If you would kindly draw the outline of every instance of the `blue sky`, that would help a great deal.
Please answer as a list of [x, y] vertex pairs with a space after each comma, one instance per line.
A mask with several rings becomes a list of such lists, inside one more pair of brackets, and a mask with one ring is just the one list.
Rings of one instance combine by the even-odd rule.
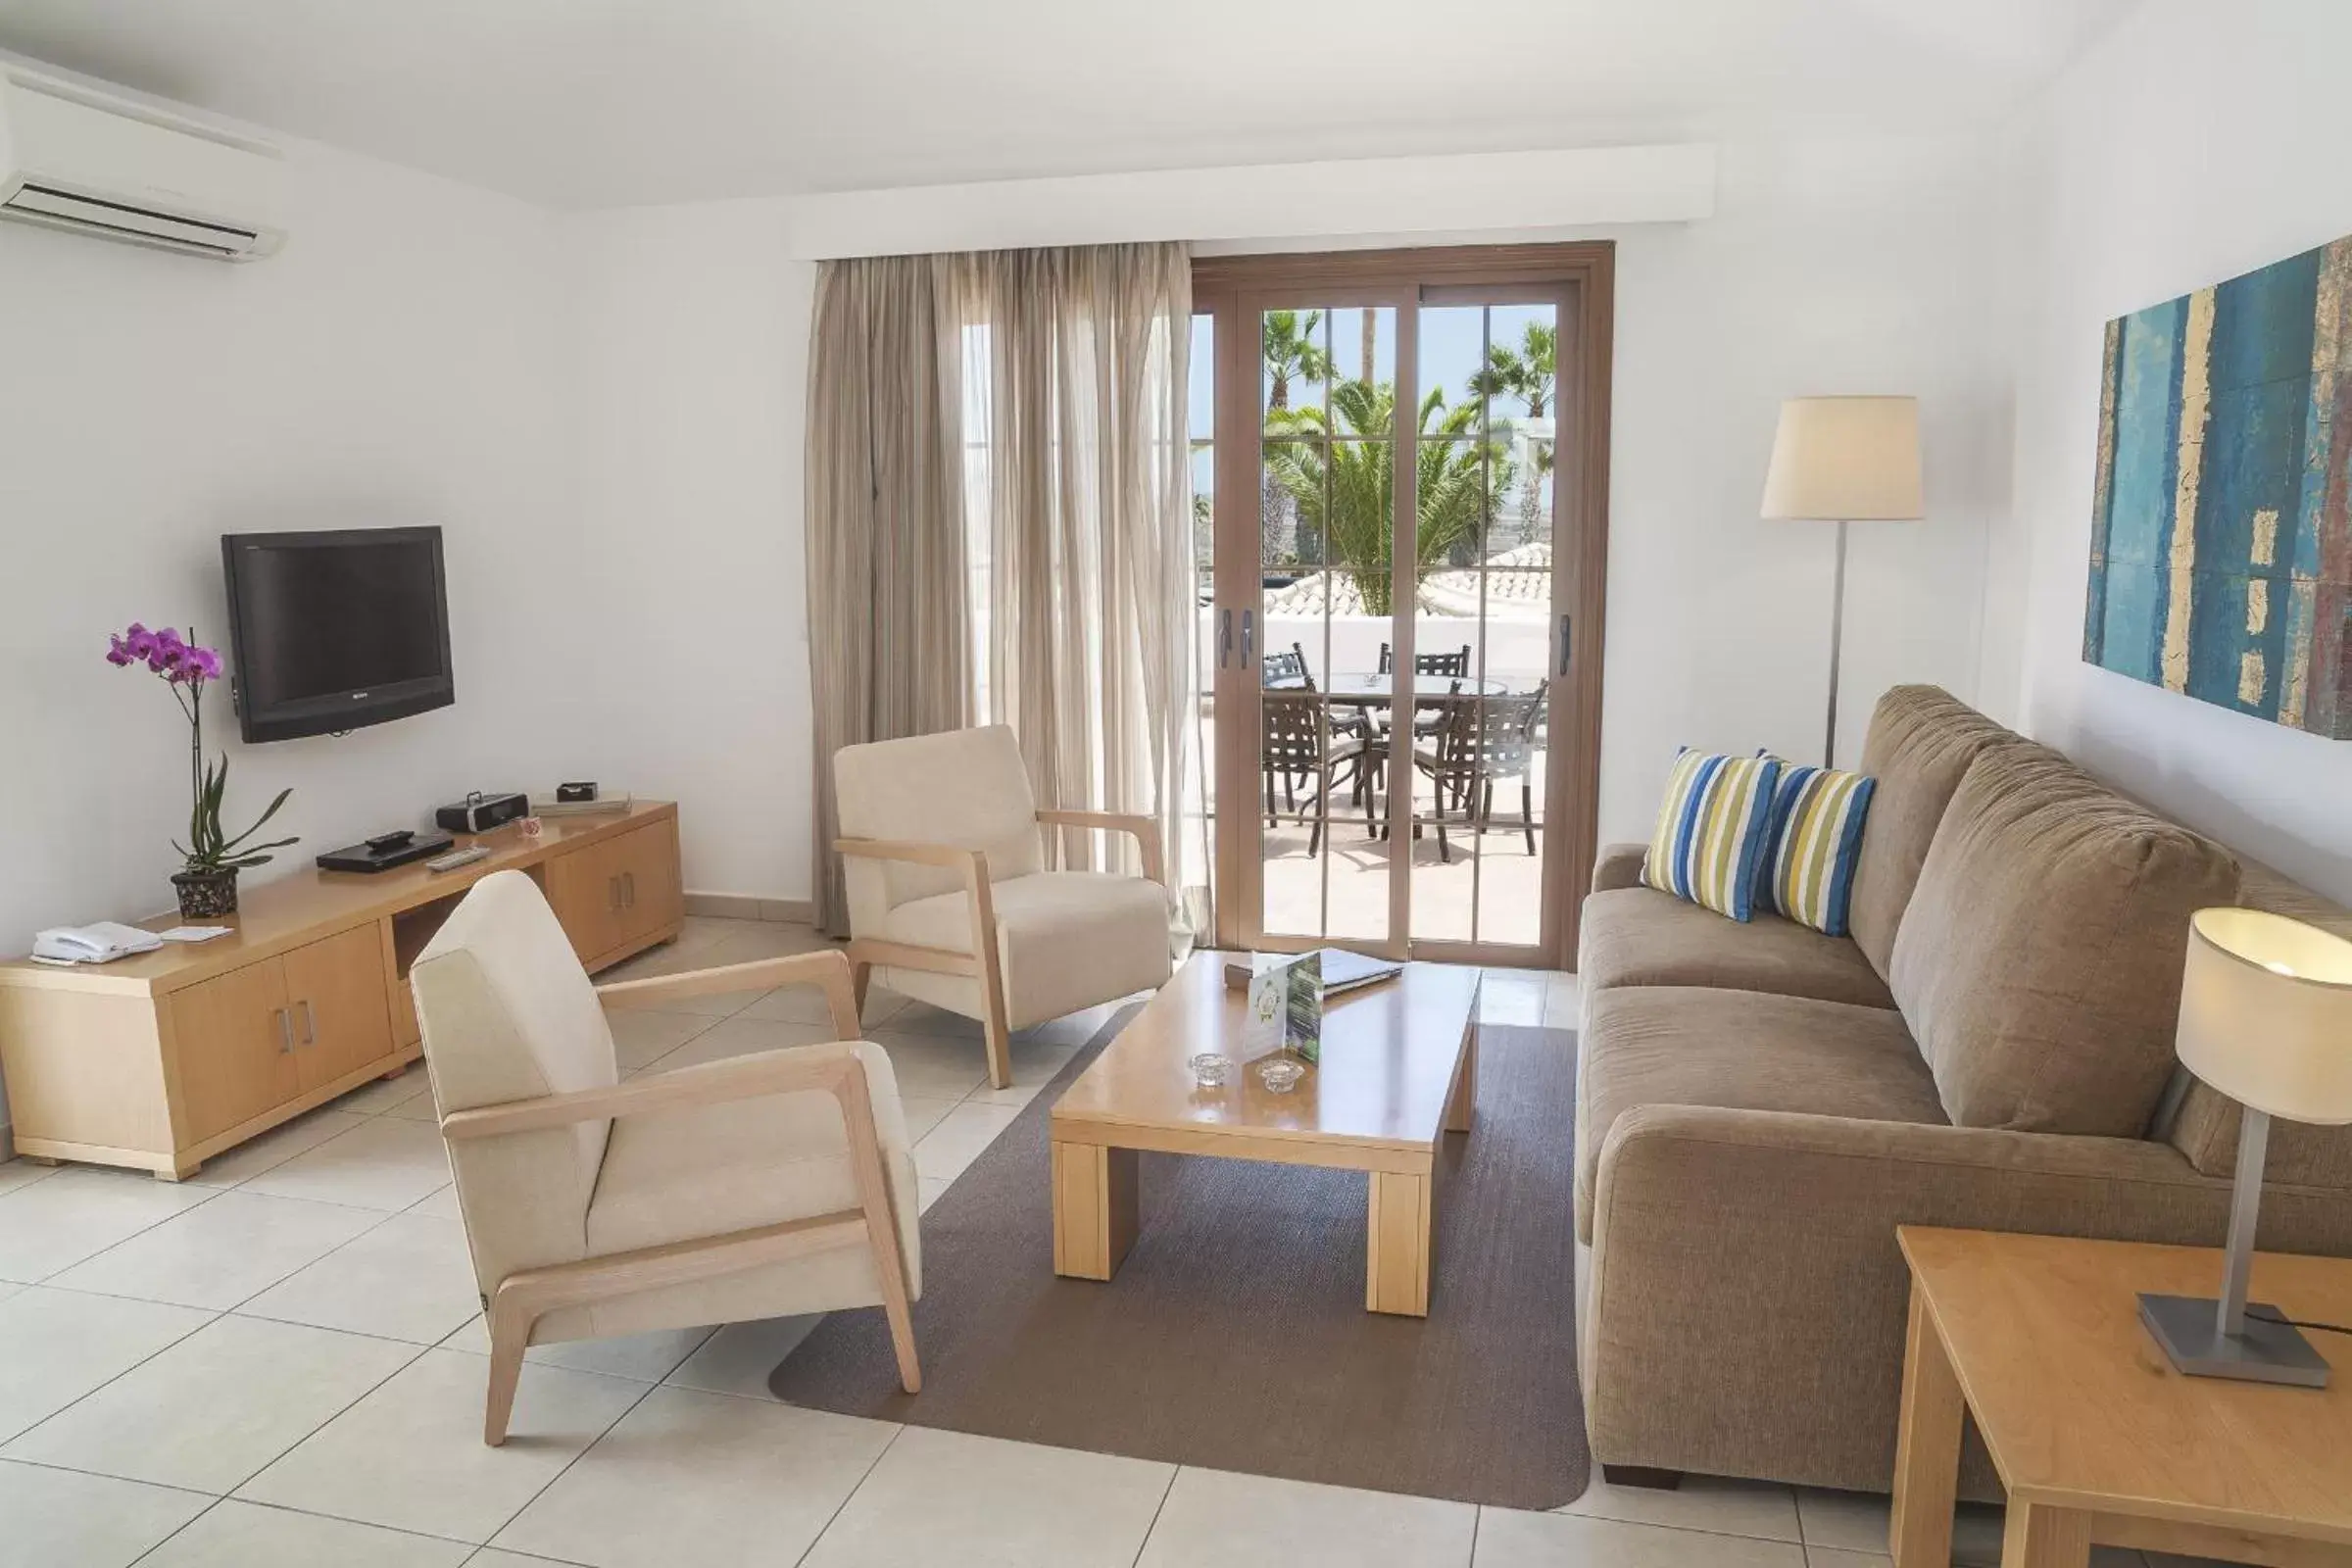
[[[1433, 382], [1443, 388], [1449, 406], [1463, 401], [1466, 382], [1483, 356], [1482, 332], [1491, 331], [1494, 342], [1517, 346], [1529, 321], [1551, 322], [1556, 312], [1550, 305], [1424, 307], [1420, 311], [1420, 376], [1424, 389]], [[1212, 428], [1213, 381], [1210, 330], [1207, 317], [1194, 318], [1190, 419], [1194, 439], [1206, 439]], [[1330, 311], [1318, 333], [1326, 332], [1341, 375], [1354, 376], [1360, 368], [1362, 312], [1354, 308]], [[1395, 378], [1396, 311], [1382, 308], [1375, 315], [1375, 370], [1378, 380]], [[1320, 383], [1293, 383], [1290, 399], [1295, 407], [1320, 401], [1325, 393]], [[1523, 401], [1507, 397], [1497, 399], [1492, 416], [1498, 420], [1526, 414]], [[1491, 315], [1491, 326], [1481, 320]]]

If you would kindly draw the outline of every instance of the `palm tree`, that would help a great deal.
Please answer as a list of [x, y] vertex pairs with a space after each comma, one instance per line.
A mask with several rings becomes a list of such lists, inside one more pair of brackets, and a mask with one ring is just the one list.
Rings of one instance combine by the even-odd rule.
[[[1261, 354], [1267, 380], [1267, 423], [1270, 430], [1278, 414], [1289, 410], [1293, 379], [1314, 382], [1328, 379], [1331, 360], [1322, 343], [1322, 312], [1265, 311], [1261, 323]], [[1261, 539], [1261, 564], [1270, 566], [1300, 556], [1300, 531], [1297, 524], [1297, 509], [1269, 472], [1261, 477], [1261, 519], [1284, 518], [1290, 537], [1287, 542], [1280, 537], [1287, 530], [1279, 525]]]
[[[1556, 385], [1556, 326], [1539, 321], [1529, 321], [1519, 346], [1490, 345], [1487, 365], [1473, 373], [1466, 388], [1473, 399], [1514, 395], [1525, 403], [1530, 420], [1543, 418], [1551, 405]], [[1521, 542], [1532, 542], [1539, 534], [1542, 476], [1553, 470], [1554, 445], [1536, 446], [1533, 455], [1533, 471], [1521, 499]]]
[[[1266, 470], [1298, 507], [1301, 529], [1312, 528], [1327, 540], [1336, 560], [1354, 582], [1368, 614], [1388, 615], [1394, 608], [1391, 571], [1395, 467], [1391, 444], [1396, 424], [1395, 384], [1348, 380], [1334, 385], [1330, 404], [1342, 436], [1375, 438], [1331, 440], [1321, 409], [1303, 409], [1268, 416], [1268, 435], [1314, 438], [1269, 441], [1263, 450]], [[1423, 438], [1416, 446], [1415, 581], [1426, 575], [1458, 542], [1482, 540], [1494, 521], [1494, 496], [1509, 488], [1510, 463], [1507, 452], [1476, 440], [1477, 405], [1446, 408], [1442, 391], [1434, 387], [1419, 407], [1416, 427]], [[1482, 454], [1491, 464], [1495, 482], [1490, 487], [1482, 470]]]
[[1268, 412], [1288, 409], [1292, 380], [1322, 381], [1329, 374], [1329, 358], [1318, 337], [1323, 314], [1318, 311], [1298, 312], [1285, 310], [1264, 312], [1262, 323], [1262, 355], [1268, 376]]

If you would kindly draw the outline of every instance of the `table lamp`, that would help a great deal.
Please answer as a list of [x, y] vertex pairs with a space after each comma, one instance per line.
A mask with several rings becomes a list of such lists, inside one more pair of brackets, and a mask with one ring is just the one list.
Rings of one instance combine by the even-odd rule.
[[2327, 1125], [2352, 1124], [2352, 943], [2288, 917], [2246, 908], [2213, 907], [2192, 915], [2177, 1039], [2179, 1057], [2193, 1075], [2242, 1105], [2243, 1110], [2220, 1299], [2140, 1294], [2140, 1317], [2177, 1369], [2187, 1374], [2317, 1387], [2327, 1386], [2328, 1365], [2276, 1307], [2246, 1300], [2271, 1117]]
[[1782, 405], [1760, 514], [1765, 520], [1831, 520], [1838, 523], [1824, 766], [1834, 766], [1848, 522], [1858, 520], [1917, 520], [1924, 515], [1916, 399], [1908, 396], [1840, 396], [1791, 399]]

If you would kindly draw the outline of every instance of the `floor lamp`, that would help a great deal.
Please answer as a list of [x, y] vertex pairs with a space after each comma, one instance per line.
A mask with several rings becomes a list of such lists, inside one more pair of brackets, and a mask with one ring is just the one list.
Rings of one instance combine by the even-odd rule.
[[1834, 520], [1838, 526], [1824, 766], [1835, 766], [1847, 523], [1864, 520], [1916, 520], [1924, 516], [1916, 399], [1908, 396], [1841, 396], [1792, 399], [1783, 403], [1760, 512], [1763, 519]]

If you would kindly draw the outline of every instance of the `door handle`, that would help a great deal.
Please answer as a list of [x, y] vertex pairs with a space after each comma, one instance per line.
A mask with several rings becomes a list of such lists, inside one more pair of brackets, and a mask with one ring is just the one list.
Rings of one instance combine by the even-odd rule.
[[1245, 609], [1242, 613], [1242, 635], [1240, 667], [1246, 670], [1251, 666], [1254, 651], [1255, 613], [1253, 610]]
[[1568, 613], [1562, 613], [1559, 620], [1559, 651], [1557, 666], [1557, 676], [1565, 678], [1569, 673], [1572, 652], [1572, 616]]
[[624, 908], [632, 908], [637, 905], [633, 870], [622, 873], [621, 881]]
[[1233, 611], [1229, 608], [1219, 610], [1218, 657], [1217, 667], [1225, 668], [1230, 661], [1233, 647]]
[[279, 1054], [291, 1054], [295, 1049], [289, 1008], [272, 1009], [272, 1015], [276, 1022], [280, 1039]]
[[307, 998], [298, 1000], [296, 1004], [302, 1011], [302, 1035], [301, 1044], [306, 1047], [316, 1046], [317, 1040], [315, 1021], [315, 1014], [311, 1001]]
[[608, 909], [615, 912], [621, 907], [620, 879], [617, 875], [608, 877]]

